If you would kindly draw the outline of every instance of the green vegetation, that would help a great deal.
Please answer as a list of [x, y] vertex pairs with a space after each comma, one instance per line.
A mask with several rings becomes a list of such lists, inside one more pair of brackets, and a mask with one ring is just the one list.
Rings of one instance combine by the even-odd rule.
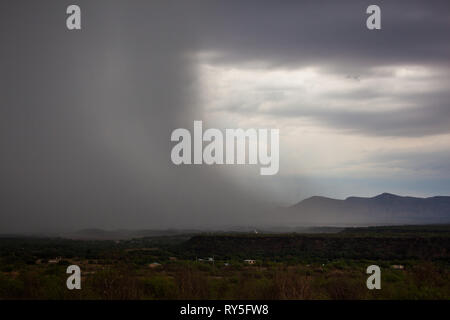
[[[450, 226], [415, 226], [407, 227], [350, 228], [334, 234], [214, 234], [165, 236], [118, 241], [86, 241], [55, 238], [0, 238], [0, 299], [450, 299]], [[366, 286], [366, 267], [372, 264], [380, 265], [382, 272], [382, 290], [368, 290]], [[67, 278], [66, 269], [69, 264], [79, 265], [82, 271], [82, 290], [67, 290], [65, 283]], [[255, 264], [246, 263], [243, 259], [255, 259]], [[207, 257], [214, 257], [214, 261], [207, 261]]]

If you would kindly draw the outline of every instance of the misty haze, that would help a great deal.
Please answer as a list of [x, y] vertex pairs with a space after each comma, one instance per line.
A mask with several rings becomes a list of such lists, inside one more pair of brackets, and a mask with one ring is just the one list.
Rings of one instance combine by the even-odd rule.
[[[166, 5], [161, 2], [126, 4], [118, 1], [98, 2], [80, 1], [84, 14], [82, 30], [69, 32], [60, 26], [61, 17], [56, 13], [64, 6], [53, 2], [2, 5], [2, 43], [14, 43], [2, 49], [1, 142], [1, 200], [0, 232], [59, 232], [88, 228], [129, 229], [204, 228], [278, 223], [276, 208], [289, 206], [311, 196], [342, 198], [353, 196], [371, 197], [385, 192], [422, 197], [446, 196], [450, 187], [449, 134], [450, 123], [447, 33], [449, 25], [447, 3], [438, 1], [429, 4], [417, 1], [386, 3], [383, 22], [390, 32], [369, 32], [365, 27], [365, 4], [358, 1], [328, 4], [324, 7], [312, 4], [260, 5], [256, 11], [250, 3], [191, 2], [187, 4]], [[207, 127], [226, 128], [277, 128], [280, 132], [280, 167], [277, 175], [260, 177], [257, 166], [175, 166], [170, 160], [170, 133], [177, 128], [189, 128], [195, 119], [202, 119]], [[365, 208], [364, 216], [369, 221], [387, 223], [388, 217], [370, 216]], [[403, 206], [400, 221], [406, 221], [407, 210]], [[420, 222], [427, 222], [426, 216], [421, 215]], [[406, 3], [410, 14], [403, 14]]]

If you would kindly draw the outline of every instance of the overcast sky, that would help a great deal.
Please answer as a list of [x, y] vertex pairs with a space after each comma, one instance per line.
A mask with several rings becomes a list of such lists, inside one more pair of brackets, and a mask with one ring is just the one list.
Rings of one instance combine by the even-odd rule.
[[[266, 1], [5, 1], [0, 4], [0, 85], [2, 89], [0, 97], [0, 232], [73, 230], [86, 227], [125, 228], [203, 227], [256, 223], [266, 207], [292, 204], [313, 195], [344, 198], [350, 195], [371, 196], [384, 192], [421, 196], [450, 195], [450, 42], [450, 3], [446, 1], [334, 1]], [[193, 120], [204, 120], [204, 127], [229, 128], [274, 128], [280, 130], [280, 172], [274, 176], [260, 176], [258, 166], [175, 166], [170, 162], [171, 132], [180, 126], [192, 130]], [[65, 25], [66, 7], [74, 2], [81, 6], [82, 13], [82, 31], [68, 31]], [[371, 31], [366, 28], [366, 7], [377, 3], [381, 8], [381, 30]]]

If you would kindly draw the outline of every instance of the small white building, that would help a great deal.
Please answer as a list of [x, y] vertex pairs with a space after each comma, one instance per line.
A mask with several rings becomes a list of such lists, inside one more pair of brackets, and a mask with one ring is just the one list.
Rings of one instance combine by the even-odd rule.
[[403, 270], [404, 268], [404, 266], [402, 265], [392, 265], [391, 268], [396, 269]]
[[152, 262], [154, 263], [150, 263], [149, 266], [151, 268], [156, 268], [161, 266], [161, 264], [157, 262]]
[[56, 257], [58, 258], [50, 259], [49, 258], [48, 263], [51, 264], [55, 264], [60, 262], [61, 261], [61, 257]]

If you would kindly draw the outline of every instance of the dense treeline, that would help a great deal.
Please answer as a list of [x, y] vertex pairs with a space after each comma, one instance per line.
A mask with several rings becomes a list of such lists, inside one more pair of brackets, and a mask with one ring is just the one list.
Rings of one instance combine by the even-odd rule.
[[427, 260], [446, 259], [450, 258], [450, 237], [415, 237], [411, 238], [369, 237], [334, 237], [294, 235], [290, 236], [234, 236], [196, 236], [180, 247], [180, 251], [192, 255], [215, 255], [224, 259], [230, 259], [234, 257], [245, 258], [251, 257], [262, 259], [266, 258], [280, 260], [290, 256], [300, 259], [319, 258], [335, 259], [339, 258], [360, 259], [423, 259]]
[[[0, 238], [0, 299], [379, 299], [450, 299], [450, 230], [448, 226], [383, 227], [356, 229], [347, 229], [337, 234], [216, 234], [164, 236], [120, 241], [86, 241], [55, 238]], [[371, 291], [366, 288], [366, 267], [372, 264], [378, 264], [382, 270], [382, 290]], [[66, 267], [71, 264], [79, 265], [82, 271], [82, 290], [67, 290], [66, 285]], [[250, 265], [243, 259], [255, 259], [254, 264]]]

